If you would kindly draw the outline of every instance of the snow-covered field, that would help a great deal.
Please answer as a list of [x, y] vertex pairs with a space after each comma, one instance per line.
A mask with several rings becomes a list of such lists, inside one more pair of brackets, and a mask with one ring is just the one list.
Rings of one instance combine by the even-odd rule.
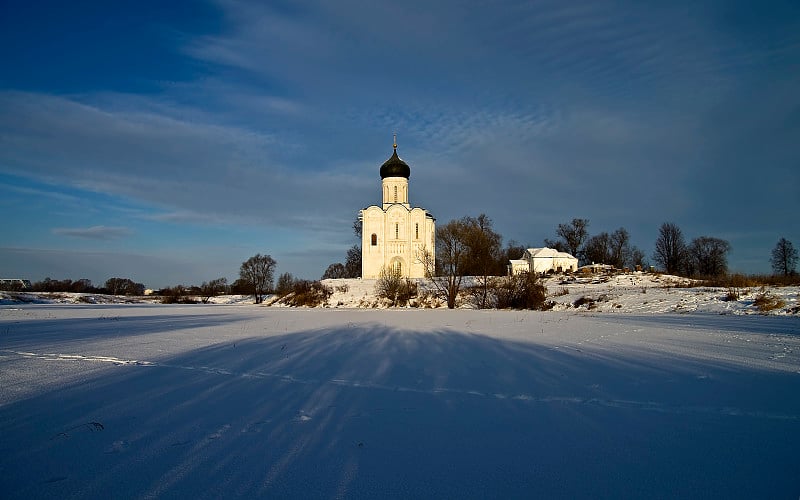
[[[339, 293], [340, 309], [293, 309], [249, 305], [63, 304], [0, 304], [0, 498], [266, 497], [271, 498], [799, 498], [800, 491], [800, 321], [796, 314], [754, 315], [746, 295], [735, 302], [709, 299], [720, 291], [632, 286], [607, 283], [548, 284], [563, 305], [589, 294], [606, 294], [593, 308], [559, 305], [556, 311], [396, 310], [351, 309], [344, 304], [363, 299], [357, 285]], [[797, 305], [797, 290], [781, 289], [789, 308]]]

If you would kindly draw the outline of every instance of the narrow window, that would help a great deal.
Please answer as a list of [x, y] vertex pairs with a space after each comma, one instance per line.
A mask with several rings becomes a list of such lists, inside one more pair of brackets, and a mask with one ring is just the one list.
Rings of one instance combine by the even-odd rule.
[[417, 223], [415, 223], [415, 239], [419, 239], [419, 224]]
[[371, 236], [371, 244], [372, 246], [376, 246], [377, 244], [377, 235], [373, 233]]
[[399, 239], [399, 223], [396, 223], [395, 228], [395, 238], [398, 239]]
[[397, 186], [394, 186], [394, 202], [397, 203], [398, 199], [398, 195]]

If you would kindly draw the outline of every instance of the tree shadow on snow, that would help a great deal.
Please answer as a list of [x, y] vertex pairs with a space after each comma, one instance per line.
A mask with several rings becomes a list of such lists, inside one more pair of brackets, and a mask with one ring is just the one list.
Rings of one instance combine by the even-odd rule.
[[[702, 363], [687, 357], [666, 357], [642, 351], [634, 355], [506, 340], [447, 328], [424, 332], [390, 328], [374, 322], [215, 344], [160, 360], [152, 366], [111, 366], [100, 376], [0, 408], [0, 489], [13, 498], [50, 496], [107, 497], [150, 497], [403, 498], [626, 497], [778, 496], [797, 493], [798, 403], [783, 401], [798, 390], [797, 376], [739, 368], [741, 379], [726, 363]], [[775, 407], [764, 412], [763, 399], [741, 399], [742, 382], [755, 375], [760, 386], [774, 388]], [[202, 322], [209, 318], [177, 319]]]

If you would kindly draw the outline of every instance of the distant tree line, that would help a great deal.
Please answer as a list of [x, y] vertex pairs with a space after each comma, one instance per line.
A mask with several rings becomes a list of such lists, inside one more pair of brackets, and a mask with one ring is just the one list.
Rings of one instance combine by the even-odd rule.
[[[145, 288], [143, 284], [135, 282], [127, 278], [109, 278], [103, 286], [98, 287], [93, 285], [91, 280], [83, 278], [74, 281], [70, 279], [58, 280], [47, 277], [44, 280], [32, 283], [30, 287], [25, 288], [25, 291], [38, 292], [61, 293], [91, 293], [115, 295], [125, 295], [132, 296], [143, 295]], [[9, 291], [19, 291], [22, 289], [21, 285], [13, 284], [3, 288]]]

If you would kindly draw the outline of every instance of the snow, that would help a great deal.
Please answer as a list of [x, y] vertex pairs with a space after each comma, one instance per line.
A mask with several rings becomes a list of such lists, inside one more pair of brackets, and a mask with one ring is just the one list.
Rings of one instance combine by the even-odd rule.
[[[608, 276], [572, 277], [555, 276], [544, 280], [548, 293], [548, 300], [554, 302], [554, 311], [605, 312], [628, 314], [648, 314], [702, 312], [741, 315], [756, 314], [800, 316], [800, 286], [776, 287], [750, 287], [733, 289], [739, 295], [737, 300], [726, 299], [731, 289], [693, 285], [690, 279], [673, 276], [635, 272]], [[155, 304], [160, 302], [160, 297], [129, 297], [79, 293], [17, 293], [0, 291], [0, 305], [39, 304]], [[323, 308], [365, 309], [386, 308], [386, 303], [375, 297], [375, 279], [327, 279], [322, 282], [334, 292]], [[755, 298], [765, 291], [783, 301], [783, 306], [770, 311], [761, 311], [754, 304]], [[209, 303], [220, 305], [252, 305], [252, 296], [229, 295], [210, 298]], [[289, 307], [276, 302], [277, 296], [265, 298], [265, 306], [278, 307]], [[421, 292], [432, 287], [425, 279], [416, 280]], [[465, 278], [463, 289], [474, 283], [473, 279]], [[439, 299], [435, 306], [443, 309], [447, 305]], [[581, 299], [592, 299], [579, 306], [575, 304]], [[470, 308], [467, 300], [462, 302], [462, 308]]]
[[[260, 306], [245, 303], [204, 305], [27, 303], [0, 304], [0, 490], [3, 498], [257, 497], [286, 498], [574, 498], [665, 497], [796, 498], [800, 492], [800, 318], [787, 312], [797, 299], [797, 289], [774, 289], [791, 303], [778, 313], [759, 316], [752, 306], [753, 289], [731, 303], [717, 299], [724, 291], [677, 287], [623, 277], [603, 282], [547, 282], [561, 310], [539, 312], [424, 309], [358, 309], [351, 306], [372, 299], [368, 283], [352, 282], [333, 295], [340, 308], [295, 309]], [[585, 295], [608, 296], [592, 309], [571, 305]]]

